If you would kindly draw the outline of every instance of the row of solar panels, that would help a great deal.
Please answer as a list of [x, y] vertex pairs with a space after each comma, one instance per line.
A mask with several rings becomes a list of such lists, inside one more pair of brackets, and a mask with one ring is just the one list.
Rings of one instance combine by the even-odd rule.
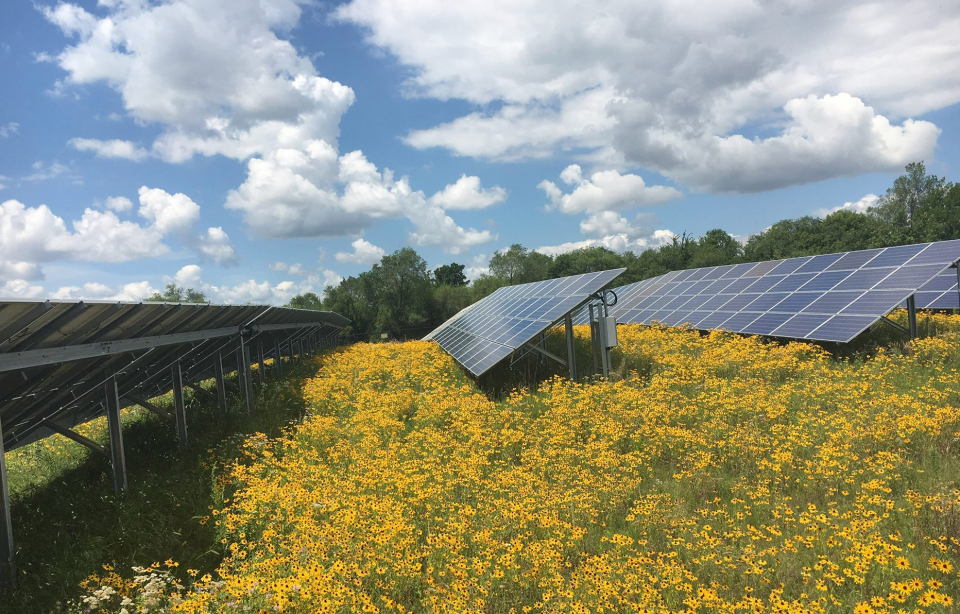
[[[956, 264], [960, 257], [960, 240], [676, 271], [614, 289], [618, 301], [608, 311], [620, 323], [687, 325], [703, 330], [717, 330], [815, 340], [848, 342], [913, 295], [919, 308], [960, 308]], [[587, 303], [625, 269], [619, 269], [503, 288], [457, 314], [425, 338], [435, 340], [472, 374], [479, 376], [571, 313], [576, 324], [588, 322]]]
[[132, 405], [133, 398], [146, 399], [172, 390], [171, 366], [179, 362], [186, 383], [213, 376], [214, 360], [220, 360], [230, 371], [241, 366], [238, 350], [243, 342], [265, 350], [269, 356], [288, 349], [309, 335], [332, 336], [350, 323], [337, 313], [259, 306], [232, 306], [156, 303], [25, 301], [0, 301], [0, 418], [4, 447], [8, 450], [52, 434], [51, 423], [66, 429], [103, 414], [103, 384], [110, 378], [116, 378], [120, 398]]
[[[957, 272], [953, 265], [960, 257], [960, 241], [947, 241], [762, 262], [676, 271], [615, 289], [617, 303], [609, 312], [621, 323], [649, 324], [655, 321], [668, 325], [688, 324], [694, 328], [826, 341], [849, 342], [911, 296], [915, 297], [917, 308], [957, 308], [960, 304], [957, 288]], [[576, 321], [586, 323], [586, 314], [580, 313]]]

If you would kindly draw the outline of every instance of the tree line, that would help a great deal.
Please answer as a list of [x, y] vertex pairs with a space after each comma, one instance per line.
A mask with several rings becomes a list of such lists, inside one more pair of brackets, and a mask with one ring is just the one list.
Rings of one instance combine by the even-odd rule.
[[[339, 285], [327, 288], [321, 297], [314, 293], [299, 294], [287, 304], [293, 308], [333, 310], [353, 321], [347, 334], [356, 339], [380, 338], [383, 333], [392, 338], [419, 338], [467, 306], [504, 286], [616, 268], [627, 268], [616, 283], [627, 284], [675, 270], [750, 262], [960, 238], [960, 185], [927, 173], [923, 162], [911, 163], [873, 207], [863, 213], [842, 209], [823, 217], [809, 216], [779, 221], [742, 244], [724, 229], [712, 229], [697, 238], [684, 233], [665, 245], [643, 251], [618, 253], [602, 247], [584, 248], [552, 257], [516, 244], [495, 253], [489, 263], [489, 272], [468, 283], [463, 264], [453, 262], [430, 270], [425, 260], [411, 248], [403, 248], [383, 257], [371, 270], [344, 279]], [[149, 300], [204, 299], [201, 293], [169, 285], [166, 292]]]

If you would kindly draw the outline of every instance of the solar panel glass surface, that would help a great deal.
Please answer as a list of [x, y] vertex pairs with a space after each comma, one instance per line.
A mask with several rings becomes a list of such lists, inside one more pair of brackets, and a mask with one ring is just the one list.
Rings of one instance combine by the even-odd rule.
[[[544, 331], [567, 314], [588, 301], [592, 295], [602, 289], [626, 269], [622, 268], [500, 288], [492, 294], [459, 313], [425, 337], [434, 340], [457, 361], [473, 374], [479, 376]], [[622, 287], [618, 294], [627, 300], [643, 286], [651, 285], [650, 280]], [[677, 296], [663, 297], [665, 302], [673, 301]]]
[[[948, 268], [960, 258], [960, 240], [948, 241], [787, 259], [676, 272], [625, 287], [629, 299], [611, 308], [610, 312], [621, 323], [649, 324], [656, 321], [668, 325], [687, 323], [698, 329], [719, 329], [776, 336], [847, 342], [911, 296], [916, 295], [918, 308], [960, 308], [956, 269]], [[718, 280], [705, 286], [700, 281]]]

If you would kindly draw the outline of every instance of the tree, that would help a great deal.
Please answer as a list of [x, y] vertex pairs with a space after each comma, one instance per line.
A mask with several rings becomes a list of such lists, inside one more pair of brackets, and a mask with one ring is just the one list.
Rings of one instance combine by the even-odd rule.
[[473, 293], [469, 287], [465, 286], [440, 285], [433, 290], [433, 316], [431, 319], [431, 325], [438, 325], [451, 317], [474, 302]]
[[906, 174], [897, 178], [875, 208], [879, 217], [893, 223], [905, 218], [908, 224], [912, 221], [918, 209], [928, 203], [929, 199], [936, 198], [944, 187], [945, 179], [932, 175], [927, 175], [923, 161], [908, 164], [905, 168]]
[[555, 256], [548, 270], [548, 277], [553, 278], [625, 267], [626, 260], [624, 256], [604, 247], [587, 247]]
[[163, 294], [157, 292], [143, 300], [154, 302], [189, 303], [209, 303], [203, 292], [190, 288], [185, 289], [173, 283], [168, 283]]
[[312, 292], [308, 292], [303, 294], [297, 295], [290, 299], [286, 307], [311, 310], [324, 310], [323, 300], [316, 294]]
[[377, 302], [376, 329], [380, 331], [396, 331], [425, 325], [428, 321], [432, 297], [432, 284], [425, 260], [409, 247], [403, 248], [383, 257], [380, 263], [374, 265], [369, 273], [374, 283], [373, 289]]
[[328, 310], [341, 314], [351, 320], [350, 329], [343, 334], [373, 332], [376, 312], [376, 299], [372, 287], [372, 281], [369, 271], [355, 277], [351, 276], [343, 280], [336, 286], [330, 286], [325, 289], [323, 303]]
[[692, 239], [685, 231], [681, 236], [674, 235], [670, 243], [660, 247], [658, 255], [659, 259], [667, 271], [674, 270], [682, 270], [690, 267], [696, 243]]
[[960, 184], [948, 184], [942, 188], [936, 198], [928, 198], [926, 204], [916, 211], [911, 230], [914, 241], [924, 242], [948, 240], [960, 238]]
[[464, 273], [465, 266], [457, 263], [453, 263], [446, 265], [442, 265], [434, 270], [434, 279], [438, 285], [445, 286], [465, 286], [467, 283], [467, 279]]
[[751, 262], [770, 260], [815, 254], [820, 253], [817, 247], [823, 222], [821, 218], [810, 216], [795, 219], [783, 220], [775, 223], [764, 231], [750, 237], [744, 248], [744, 261]]
[[510, 285], [539, 281], [549, 278], [549, 269], [552, 262], [552, 257], [535, 251], [531, 251], [519, 244], [513, 244], [509, 249], [502, 251], [495, 251], [489, 265], [490, 275], [504, 280]]
[[471, 293], [473, 302], [479, 300], [491, 294], [501, 287], [508, 285], [507, 280], [487, 274], [482, 274], [470, 284]]
[[689, 264], [691, 268], [709, 267], [735, 263], [741, 260], [743, 253], [743, 246], [732, 235], [721, 229], [713, 229], [698, 239], [692, 247], [693, 251]]

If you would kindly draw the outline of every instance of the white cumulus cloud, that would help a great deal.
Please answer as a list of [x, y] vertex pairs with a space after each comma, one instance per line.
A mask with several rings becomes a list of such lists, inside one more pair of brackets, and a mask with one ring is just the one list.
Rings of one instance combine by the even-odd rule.
[[588, 178], [583, 178], [580, 165], [569, 165], [561, 174], [561, 178], [566, 184], [575, 186], [571, 192], [566, 194], [551, 181], [544, 180], [537, 186], [545, 192], [551, 201], [547, 208], [569, 214], [590, 213], [662, 204], [681, 197], [681, 193], [674, 188], [667, 186], [647, 186], [642, 177], [634, 174], [620, 174], [617, 170], [599, 171], [594, 173]]
[[128, 198], [120, 196], [115, 197], [108, 197], [104, 202], [104, 207], [117, 212], [122, 212], [132, 210], [133, 206], [132, 201]]
[[140, 161], [145, 159], [150, 155], [148, 151], [137, 145], [129, 141], [115, 139], [109, 140], [103, 140], [84, 138], [73, 138], [68, 142], [71, 146], [79, 151], [94, 153], [97, 157], [106, 158], [114, 158], [125, 159], [133, 161]]
[[337, 252], [335, 256], [336, 262], [366, 265], [371, 265], [379, 262], [385, 255], [385, 251], [381, 248], [361, 238], [352, 242], [353, 252]]
[[326, 269], [322, 269], [312, 272], [305, 278], [297, 281], [285, 280], [278, 283], [248, 279], [232, 285], [223, 284], [217, 285], [209, 283], [203, 279], [203, 268], [197, 265], [185, 265], [169, 280], [184, 288], [191, 288], [203, 292], [210, 302], [229, 304], [242, 304], [246, 303], [280, 305], [286, 304], [294, 296], [308, 292], [314, 292], [321, 295], [325, 287], [339, 284], [342, 279], [336, 272]]
[[448, 185], [442, 190], [430, 197], [429, 202], [445, 210], [476, 210], [486, 208], [504, 201], [507, 196], [507, 191], [498, 186], [487, 189], [482, 188], [480, 178], [476, 176], [468, 176], [464, 174], [457, 182]]
[[867, 213], [870, 208], [876, 207], [879, 201], [880, 196], [872, 194], [867, 194], [857, 201], [848, 201], [841, 205], [831, 208], [825, 208], [817, 209], [814, 213], [820, 217], [825, 217], [830, 214], [841, 210], [850, 211], [857, 213]]
[[386, 51], [408, 68], [407, 95], [470, 102], [478, 109], [443, 124], [409, 133], [405, 140], [415, 148], [442, 147], [456, 154], [499, 160], [543, 157], [566, 152], [610, 165], [647, 167], [703, 191], [741, 192], [765, 190], [841, 176], [887, 170], [931, 155], [938, 134], [933, 126], [909, 118], [960, 102], [960, 43], [953, 34], [960, 26], [960, 5], [924, 0], [899, 0], [765, 3], [610, 0], [599, 10], [585, 10], [583, 4], [543, 0], [448, 3], [440, 0], [349, 0], [336, 8], [335, 18], [362, 26], [369, 44]]
[[199, 239], [198, 251], [201, 256], [207, 259], [223, 266], [229, 266], [238, 263], [238, 258], [235, 249], [230, 242], [229, 237], [222, 227], [210, 227]]
[[[439, 245], [454, 253], [491, 238], [492, 234], [459, 227], [443, 211], [445, 202], [452, 208], [475, 208], [501, 200], [504, 195], [498, 186], [484, 191], [467, 176], [431, 203], [403, 177], [396, 179], [388, 169], [379, 169], [358, 151], [339, 154], [338, 143], [340, 118], [355, 101], [351, 88], [319, 75], [309, 58], [301, 55], [285, 35], [300, 21], [302, 0], [173, 0], [162, 3], [101, 3], [107, 14], [98, 17], [77, 4], [64, 3], [43, 10], [47, 19], [75, 41], [56, 55], [55, 61], [67, 74], [60, 87], [104, 82], [121, 96], [126, 114], [142, 124], [158, 124], [161, 132], [148, 148], [127, 141], [77, 137], [70, 142], [76, 148], [102, 156], [143, 159], [150, 155], [177, 164], [197, 155], [221, 155], [245, 162], [247, 174], [242, 184], [229, 192], [224, 206], [240, 213], [251, 232], [262, 237], [344, 236], [357, 234], [377, 221], [409, 218], [415, 227], [414, 240], [423, 245]], [[440, 224], [436, 235], [427, 232], [417, 224], [423, 217]]]

